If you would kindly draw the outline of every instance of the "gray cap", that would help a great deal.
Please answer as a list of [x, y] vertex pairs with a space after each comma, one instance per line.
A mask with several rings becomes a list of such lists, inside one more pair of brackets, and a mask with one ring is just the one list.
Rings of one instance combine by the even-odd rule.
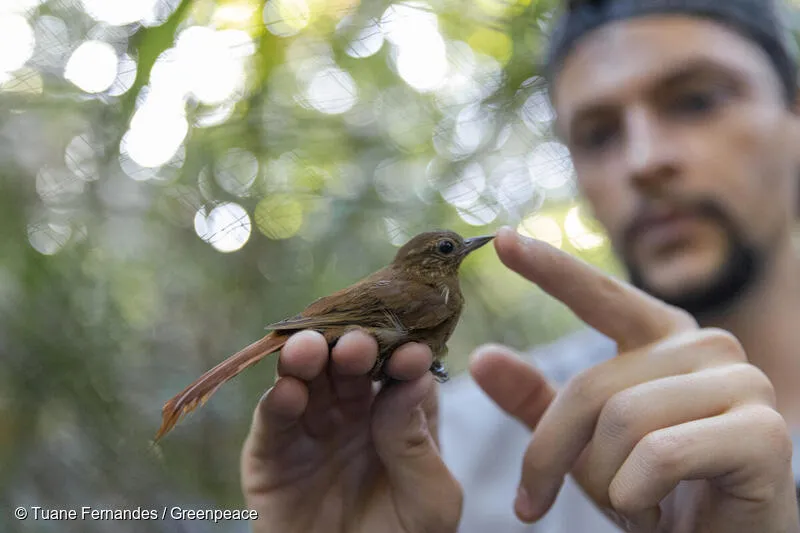
[[785, 23], [786, 15], [775, 0], [572, 0], [567, 2], [564, 10], [557, 22], [550, 39], [545, 75], [552, 84], [560, 64], [577, 41], [590, 32], [607, 23], [637, 16], [670, 13], [695, 15], [708, 18], [731, 27], [760, 45], [770, 58], [779, 74], [788, 102], [794, 102], [797, 89], [796, 45]]

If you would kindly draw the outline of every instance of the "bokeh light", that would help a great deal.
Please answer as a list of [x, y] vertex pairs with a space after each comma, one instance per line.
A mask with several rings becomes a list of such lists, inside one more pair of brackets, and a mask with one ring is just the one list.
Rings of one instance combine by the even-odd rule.
[[232, 148], [225, 153], [220, 159], [217, 164], [215, 173], [217, 182], [224, 190], [233, 195], [238, 196], [245, 196], [254, 182], [258, 174], [259, 165], [258, 161], [254, 155], [248, 151], [237, 148]]
[[270, 239], [278, 240], [291, 238], [299, 231], [303, 223], [303, 208], [301, 203], [291, 195], [285, 194], [274, 194], [266, 197], [259, 202], [255, 209], [254, 220], [260, 232]]
[[[542, 135], [546, 134], [555, 118], [555, 113], [545, 91], [543, 90], [536, 90], [526, 99], [520, 110], [520, 114], [525, 124], [533, 131], [538, 134]], [[527, 81], [525, 85], [543, 85], [544, 81], [540, 78], [536, 77]]]
[[163, 0], [80, 0], [86, 13], [97, 21], [116, 26], [120, 26], [137, 22], [151, 18], [155, 15], [157, 7]]
[[399, 75], [413, 88], [421, 92], [429, 92], [439, 87], [444, 82], [448, 67], [445, 42], [438, 29], [438, 23], [436, 15], [427, 4], [419, 2], [408, 2], [390, 5], [381, 18], [380, 25], [385, 38], [394, 45], [393, 58]]
[[567, 149], [564, 145], [558, 142], [543, 142], [535, 147], [526, 157], [530, 174], [537, 185], [548, 192], [549, 196], [557, 199], [572, 195], [572, 190], [568, 188], [572, 182], [574, 174], [574, 168]]
[[339, 68], [329, 67], [316, 72], [309, 81], [306, 93], [308, 100], [313, 107], [323, 113], [330, 114], [339, 114], [347, 112], [354, 106], [358, 99], [356, 86], [352, 76]]
[[237, 251], [243, 247], [250, 238], [251, 230], [250, 218], [247, 212], [241, 205], [231, 202], [226, 202], [215, 207], [206, 215], [206, 209], [199, 209], [195, 216], [194, 225], [196, 233], [199, 237], [213, 246], [216, 250], [226, 253]]
[[564, 224], [564, 228], [567, 236], [571, 244], [579, 250], [591, 250], [599, 247], [603, 245], [605, 241], [604, 236], [593, 231], [585, 225], [581, 217], [581, 211], [579, 206], [573, 206], [567, 213]]
[[455, 176], [449, 184], [440, 190], [442, 197], [449, 203], [454, 206], [464, 208], [476, 204], [481, 197], [486, 188], [486, 177], [482, 166], [478, 162], [473, 162], [466, 166], [461, 173]]
[[493, 205], [482, 201], [478, 201], [465, 208], [459, 207], [457, 210], [458, 214], [463, 221], [472, 226], [486, 226], [494, 222], [497, 218], [500, 212], [498, 205]]
[[164, 164], [172, 158], [188, 133], [188, 123], [182, 105], [167, 95], [161, 96], [157, 93], [149, 93], [145, 103], [137, 110], [131, 121], [131, 127], [122, 140], [120, 148], [122, 157], [129, 158], [142, 167], [157, 167]]
[[507, 63], [511, 58], [513, 51], [513, 44], [509, 36], [503, 32], [488, 28], [479, 28], [468, 38], [467, 42], [473, 50], [477, 51], [492, 57], [502, 64]]
[[308, 5], [305, 0], [269, 0], [264, 4], [263, 15], [263, 20], [268, 31], [280, 37], [288, 37], [296, 34], [306, 27], [309, 22], [311, 13]]
[[[371, 18], [356, 34], [346, 49], [346, 53], [350, 56], [356, 58], [365, 58], [373, 56], [380, 51], [383, 46], [385, 40], [378, 20]], [[345, 18], [339, 25], [340, 28], [348, 28], [347, 24], [350, 18]]]
[[35, 184], [37, 193], [43, 202], [50, 205], [65, 204], [69, 203], [77, 198], [84, 192], [86, 183], [64, 168], [44, 166], [37, 172]]
[[412, 235], [406, 228], [406, 224], [401, 220], [391, 217], [384, 217], [383, 219], [384, 229], [391, 244], [396, 247], [400, 247], [406, 243], [410, 239]]
[[42, 14], [31, 21], [34, 31], [36, 43], [35, 52], [31, 62], [39, 68], [57, 70], [63, 70], [68, 57], [79, 41], [70, 33], [70, 29], [63, 18], [47, 14]]
[[35, 42], [34, 30], [22, 15], [5, 13], [0, 12], [0, 83], [8, 79], [11, 72], [22, 67], [33, 54]]
[[216, 5], [212, 16], [211, 25], [218, 28], [229, 27], [246, 27], [251, 21], [258, 8], [257, 4], [246, 0], [236, 2], [232, 2]]
[[425, 179], [425, 162], [417, 159], [409, 158], [389, 158], [378, 163], [374, 173], [374, 186], [379, 198], [388, 203], [401, 203], [408, 202], [415, 198], [419, 183]]
[[76, 177], [85, 181], [96, 181], [99, 177], [99, 167], [97, 159], [99, 149], [89, 134], [83, 134], [74, 137], [69, 143], [65, 149], [64, 160], [66, 168]]
[[241, 30], [227, 30], [217, 31], [201, 26], [193, 26], [181, 32], [176, 41], [174, 58], [172, 64], [164, 67], [164, 84], [171, 83], [189, 92], [201, 102], [208, 104], [220, 103], [235, 96], [237, 92], [243, 89], [245, 78], [245, 61], [254, 51], [254, 45], [249, 35]]
[[111, 86], [108, 90], [108, 94], [112, 96], [119, 96], [124, 94], [131, 89], [135, 80], [137, 72], [137, 63], [129, 54], [123, 54], [119, 59], [117, 67], [117, 76]]
[[60, 251], [69, 239], [71, 235], [71, 228], [67, 225], [43, 222], [44, 223], [32, 223], [28, 225], [28, 239], [31, 246], [38, 252], [44, 255], [53, 255]]
[[111, 45], [103, 42], [90, 40], [83, 43], [72, 53], [65, 67], [64, 77], [84, 91], [90, 93], [96, 93], [104, 91], [110, 87], [117, 78], [118, 60], [115, 50]]
[[32, 11], [45, 0], [4, 0], [0, 5], [0, 13], [19, 13], [24, 14]]
[[523, 220], [516, 229], [519, 233], [528, 237], [544, 241], [557, 248], [561, 248], [563, 243], [563, 232], [561, 226], [553, 217], [545, 215], [532, 215]]

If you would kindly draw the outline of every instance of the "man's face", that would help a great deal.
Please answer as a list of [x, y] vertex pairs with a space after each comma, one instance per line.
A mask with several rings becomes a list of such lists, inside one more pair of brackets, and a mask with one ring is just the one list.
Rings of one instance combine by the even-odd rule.
[[786, 105], [777, 74], [761, 49], [744, 37], [710, 21], [690, 16], [637, 17], [609, 25], [587, 36], [568, 54], [553, 91], [559, 132], [569, 147], [582, 191], [628, 269], [633, 283], [662, 299], [698, 314], [720, 312], [763, 275], [774, 255], [788, 246], [798, 195], [796, 187], [800, 149], [797, 118]]

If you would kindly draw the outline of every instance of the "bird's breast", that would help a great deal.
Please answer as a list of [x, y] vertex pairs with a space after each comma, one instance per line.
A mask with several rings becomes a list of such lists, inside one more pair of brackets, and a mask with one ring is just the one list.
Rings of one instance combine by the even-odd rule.
[[436, 284], [436, 288], [440, 294], [444, 305], [450, 308], [457, 309], [463, 305], [463, 297], [457, 284], [455, 284], [444, 282]]

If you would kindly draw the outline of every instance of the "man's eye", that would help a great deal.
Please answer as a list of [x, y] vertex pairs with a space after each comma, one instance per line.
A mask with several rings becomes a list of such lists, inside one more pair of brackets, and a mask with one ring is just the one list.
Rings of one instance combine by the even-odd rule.
[[576, 136], [577, 145], [586, 150], [596, 150], [602, 148], [612, 141], [616, 133], [615, 128], [609, 125], [597, 125], [586, 128]]
[[693, 91], [681, 95], [674, 99], [669, 105], [670, 111], [677, 114], [690, 116], [707, 114], [715, 109], [723, 98], [717, 92], [711, 91]]

